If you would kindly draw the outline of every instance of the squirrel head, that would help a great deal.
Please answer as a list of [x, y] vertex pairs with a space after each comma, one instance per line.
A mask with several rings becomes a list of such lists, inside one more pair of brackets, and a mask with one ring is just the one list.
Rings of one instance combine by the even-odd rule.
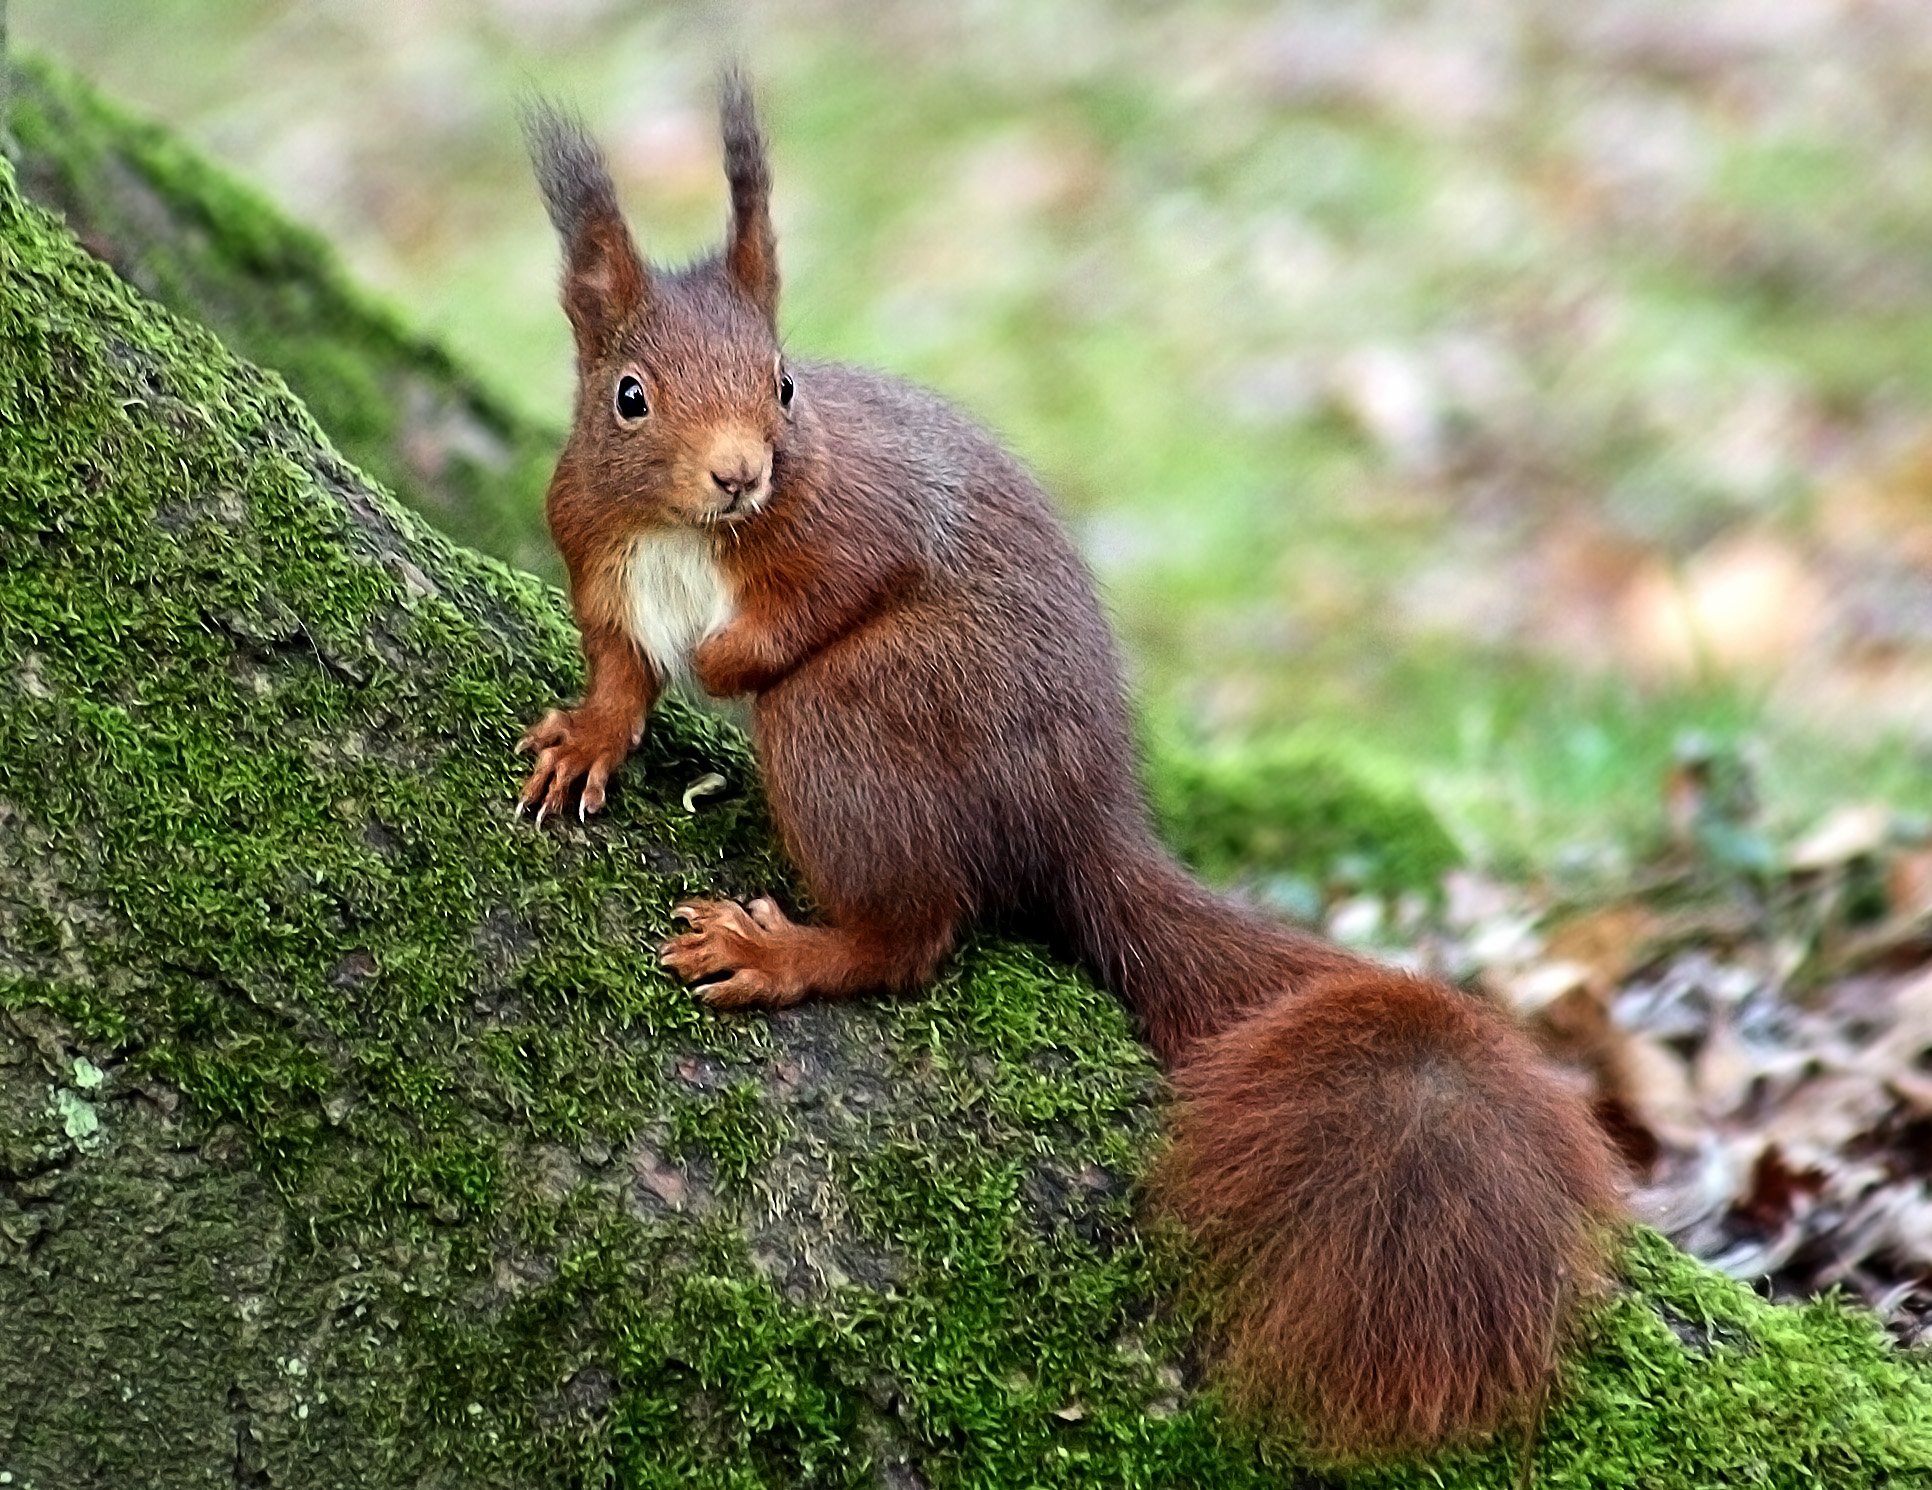
[[578, 120], [544, 103], [526, 109], [525, 133], [546, 207], [564, 247], [563, 305], [574, 332], [578, 380], [574, 426], [563, 457], [573, 479], [629, 513], [639, 526], [732, 524], [753, 515], [769, 500], [793, 433], [796, 390], [777, 339], [778, 265], [769, 209], [770, 180], [765, 147], [749, 88], [735, 71], [721, 83], [721, 122], [732, 213], [725, 247], [688, 268], [669, 271], [644, 262], [619, 209], [607, 162]]

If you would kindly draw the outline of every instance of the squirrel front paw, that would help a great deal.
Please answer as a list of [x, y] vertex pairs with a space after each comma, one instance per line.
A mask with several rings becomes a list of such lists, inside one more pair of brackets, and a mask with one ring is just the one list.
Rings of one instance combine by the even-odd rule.
[[564, 811], [572, 786], [581, 781], [578, 797], [580, 822], [603, 807], [609, 777], [641, 738], [641, 730], [630, 729], [621, 722], [581, 709], [552, 711], [522, 736], [517, 749], [536, 752], [536, 764], [519, 798], [516, 816], [534, 807], [539, 828], [547, 815]]
[[756, 653], [742, 624], [728, 624], [705, 635], [696, 647], [691, 658], [691, 674], [708, 695], [719, 698], [730, 698], [761, 691], [777, 680], [771, 670]]

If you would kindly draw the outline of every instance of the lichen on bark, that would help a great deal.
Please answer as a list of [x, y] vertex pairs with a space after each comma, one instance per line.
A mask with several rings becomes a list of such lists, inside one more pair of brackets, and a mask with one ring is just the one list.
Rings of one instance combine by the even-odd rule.
[[[771, 1020], [713, 1017], [657, 973], [650, 952], [678, 895], [789, 888], [737, 733], [677, 704], [659, 717], [601, 824], [536, 833], [507, 821], [519, 724], [575, 685], [573, 638], [555, 591], [441, 538], [344, 463], [285, 387], [135, 294], [21, 195], [0, 166], [0, 1363], [0, 1467], [18, 1484], [532, 1485], [1275, 1485], [1308, 1481], [1291, 1442], [1259, 1443], [1198, 1386], [1172, 1285], [1187, 1261], [1176, 1238], [1136, 1225], [1132, 1187], [1158, 1137], [1158, 1080], [1111, 1000], [1031, 947], [977, 940], [922, 998], [803, 1009]], [[1536, 1436], [1538, 1482], [1547, 1485], [1900, 1484], [1932, 1467], [1932, 1378], [1858, 1314], [1830, 1303], [1775, 1309], [1639, 1233], [1624, 1254], [1629, 1285], [1591, 1320], [1566, 1388]], [[1363, 1485], [1508, 1485], [1514, 1443], [1357, 1474]], [[716, 769], [734, 790], [687, 813], [683, 787]]]

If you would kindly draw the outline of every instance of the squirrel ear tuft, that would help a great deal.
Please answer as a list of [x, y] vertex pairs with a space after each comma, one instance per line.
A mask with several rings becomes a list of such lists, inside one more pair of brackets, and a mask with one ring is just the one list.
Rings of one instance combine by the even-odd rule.
[[742, 73], [735, 66], [726, 69], [720, 80], [720, 113], [726, 174], [731, 193], [732, 215], [725, 257], [726, 276], [775, 325], [780, 282], [775, 235], [769, 209], [771, 183], [766, 148], [751, 90]]
[[523, 130], [548, 215], [564, 243], [565, 261], [562, 301], [576, 337], [580, 365], [609, 352], [618, 334], [643, 303], [648, 292], [648, 273], [622, 216], [605, 158], [577, 117], [541, 100], [530, 100], [523, 108]]

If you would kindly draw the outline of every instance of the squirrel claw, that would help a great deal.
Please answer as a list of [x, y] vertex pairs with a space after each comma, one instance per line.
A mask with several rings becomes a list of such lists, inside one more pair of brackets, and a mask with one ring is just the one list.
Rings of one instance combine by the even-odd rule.
[[538, 828], [553, 814], [563, 817], [575, 787], [580, 824], [604, 807], [609, 779], [624, 757], [627, 749], [612, 738], [612, 732], [595, 718], [555, 711], [530, 730], [519, 743], [522, 749], [537, 751], [536, 759], [521, 794], [518, 818], [524, 810], [535, 807]]
[[658, 949], [658, 962], [684, 983], [697, 985], [695, 991], [705, 1003], [715, 1008], [782, 1007], [797, 1002], [800, 994], [789, 990], [772, 959], [774, 945], [768, 916], [776, 914], [776, 907], [766, 900], [747, 907], [731, 901], [682, 902], [673, 908], [672, 918], [689, 924], [693, 930], [667, 939]]
[[552, 710], [541, 720], [526, 731], [518, 740], [515, 748], [521, 753], [530, 753], [562, 743], [569, 735], [569, 717], [563, 710]]
[[717, 1010], [740, 1010], [752, 1008], [781, 1009], [798, 1002], [798, 998], [781, 995], [764, 973], [750, 969], [741, 969], [722, 979], [699, 986], [696, 991], [705, 1004]]

